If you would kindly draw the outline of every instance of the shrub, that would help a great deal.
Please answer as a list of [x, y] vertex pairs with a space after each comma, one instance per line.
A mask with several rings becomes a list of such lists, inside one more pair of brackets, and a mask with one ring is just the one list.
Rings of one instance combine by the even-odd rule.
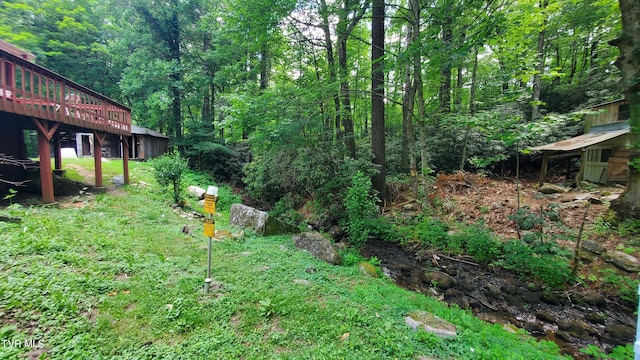
[[187, 161], [183, 158], [180, 155], [177, 151], [155, 158], [151, 161], [154, 169], [154, 177], [159, 184], [164, 187], [171, 186], [173, 191], [173, 198], [176, 203], [179, 203], [182, 197], [182, 178], [183, 174], [188, 168]]
[[501, 241], [497, 239], [485, 225], [481, 223], [476, 223], [466, 227], [459, 233], [452, 236], [453, 237], [463, 237], [464, 241], [464, 245], [467, 254], [473, 257], [478, 261], [484, 263], [489, 263], [497, 259], [502, 251], [502, 245]]
[[[415, 229], [416, 238], [424, 245], [430, 245], [446, 250], [451, 250], [449, 246], [447, 232], [449, 229], [447, 224], [436, 218], [431, 217], [427, 217], [418, 223]], [[462, 249], [458, 248], [458, 252]]]
[[356, 247], [361, 247], [369, 239], [370, 231], [369, 227], [371, 220], [378, 216], [378, 209], [376, 204], [376, 200], [373, 194], [371, 179], [361, 171], [357, 171], [351, 178], [352, 184], [347, 190], [344, 200], [344, 205], [346, 213], [346, 222], [344, 226], [349, 236], [351, 243]]

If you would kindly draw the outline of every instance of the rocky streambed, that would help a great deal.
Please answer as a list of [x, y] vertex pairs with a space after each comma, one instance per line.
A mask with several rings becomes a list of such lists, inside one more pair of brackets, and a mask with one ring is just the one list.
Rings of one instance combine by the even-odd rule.
[[575, 288], [563, 291], [551, 291], [543, 289], [536, 284], [521, 281], [510, 272], [491, 267], [478, 266], [469, 261], [437, 255], [419, 259], [415, 255], [395, 245], [379, 240], [370, 240], [361, 252], [366, 257], [375, 256], [380, 260], [382, 271], [400, 286], [415, 291], [439, 297], [444, 301], [470, 310], [478, 317], [490, 322], [505, 324], [506, 330], [514, 326], [527, 330], [535, 337], [556, 342], [564, 352], [578, 359], [590, 358], [578, 350], [592, 344], [607, 352], [616, 346], [634, 342], [636, 322], [633, 304], [617, 302], [606, 298], [598, 292]]

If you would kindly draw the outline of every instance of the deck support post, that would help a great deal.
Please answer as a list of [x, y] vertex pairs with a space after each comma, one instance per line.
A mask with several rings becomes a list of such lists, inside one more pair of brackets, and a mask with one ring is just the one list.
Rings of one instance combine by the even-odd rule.
[[106, 133], [101, 133], [97, 131], [94, 131], [94, 153], [95, 175], [95, 186], [100, 189], [103, 185], [102, 172], [102, 145], [106, 137]]
[[56, 133], [53, 138], [54, 150], [55, 166], [55, 170], [62, 170], [62, 166], [61, 143], [60, 134]]
[[121, 136], [122, 146], [123, 170], [124, 179], [124, 183], [128, 185], [130, 183], [129, 174], [129, 168], [128, 164], [129, 156], [129, 144], [128, 137], [124, 135]]
[[60, 125], [57, 123], [50, 127], [48, 120], [41, 120], [33, 118], [35, 124], [38, 131], [38, 145], [40, 173], [41, 186], [43, 203], [53, 203], [55, 200], [54, 195], [53, 178], [51, 164], [51, 153], [50, 141]]

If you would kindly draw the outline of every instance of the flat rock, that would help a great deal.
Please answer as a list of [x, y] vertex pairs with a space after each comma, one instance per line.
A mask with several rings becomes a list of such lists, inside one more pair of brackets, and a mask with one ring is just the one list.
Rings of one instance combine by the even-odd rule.
[[603, 245], [597, 242], [589, 240], [586, 240], [582, 241], [582, 248], [591, 252], [599, 255], [605, 252], [606, 250]]
[[633, 256], [624, 252], [619, 251], [615, 251], [607, 254], [607, 261], [624, 270], [628, 272], [636, 272], [640, 271], [640, 261]]
[[563, 186], [553, 184], [548, 184], [546, 183], [537, 190], [542, 193], [547, 194], [565, 193], [569, 191], [569, 188], [567, 188]]
[[601, 199], [603, 201], [610, 202], [619, 198], [620, 194], [611, 194], [613, 195], [602, 196]]
[[292, 236], [296, 247], [307, 251], [317, 258], [330, 264], [337, 265], [341, 263], [341, 259], [333, 243], [318, 232], [307, 232]]
[[206, 192], [206, 190], [197, 186], [192, 185], [187, 188], [187, 193], [191, 196], [198, 199], [203, 199]]
[[414, 311], [405, 316], [405, 324], [415, 330], [421, 329], [430, 333], [432, 333], [440, 337], [453, 337], [457, 336], [456, 328], [453, 324], [425, 311]]

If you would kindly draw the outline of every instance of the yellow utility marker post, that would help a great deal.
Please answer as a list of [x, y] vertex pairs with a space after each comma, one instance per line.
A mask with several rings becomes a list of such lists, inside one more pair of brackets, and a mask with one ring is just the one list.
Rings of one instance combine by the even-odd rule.
[[205, 220], [204, 227], [204, 236], [208, 238], [208, 255], [207, 276], [205, 280], [204, 295], [208, 294], [212, 280], [211, 276], [212, 238], [215, 237], [215, 221], [213, 217], [216, 209], [216, 203], [218, 196], [218, 188], [214, 186], [209, 186], [204, 196], [204, 209], [208, 216]]

